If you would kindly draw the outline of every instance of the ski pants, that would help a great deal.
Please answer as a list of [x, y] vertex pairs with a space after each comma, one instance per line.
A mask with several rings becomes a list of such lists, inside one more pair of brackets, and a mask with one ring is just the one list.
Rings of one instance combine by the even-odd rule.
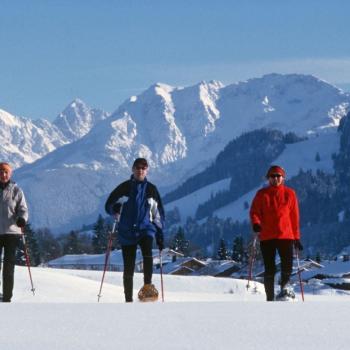
[[1, 261], [2, 250], [3, 252], [2, 282], [3, 286], [3, 302], [10, 302], [12, 297], [14, 282], [14, 274], [16, 258], [16, 251], [18, 243], [18, 236], [11, 234], [0, 234], [0, 259]]
[[[134, 245], [126, 245], [122, 246], [122, 251], [124, 267], [123, 279], [125, 299], [128, 303], [133, 301], [133, 278], [135, 267], [136, 254], [137, 248], [137, 244]], [[139, 247], [140, 246], [143, 258], [143, 262], [144, 284], [148, 284], [152, 283], [153, 263], [152, 247], [153, 245], [153, 236], [143, 236], [138, 243]]]
[[263, 258], [265, 270], [264, 275], [264, 283], [267, 301], [274, 301], [274, 279], [276, 271], [276, 264], [275, 260], [277, 251], [279, 255], [281, 262], [281, 290], [289, 282], [290, 276], [292, 272], [293, 258], [293, 251], [294, 241], [285, 239], [273, 239], [271, 240], [261, 241], [260, 246]]

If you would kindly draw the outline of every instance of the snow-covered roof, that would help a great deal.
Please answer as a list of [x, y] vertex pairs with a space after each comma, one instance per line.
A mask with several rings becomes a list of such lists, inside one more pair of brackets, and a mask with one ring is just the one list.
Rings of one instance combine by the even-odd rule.
[[[48, 266], [54, 266], [77, 265], [105, 265], [105, 254], [80, 254], [74, 255], [68, 254], [48, 262]], [[109, 263], [113, 265], [123, 266], [122, 250], [115, 250], [110, 252]], [[177, 253], [170, 249], [167, 248], [162, 251], [162, 256], [163, 262], [169, 261], [173, 255], [177, 255]], [[154, 264], [159, 263], [159, 249], [153, 249], [152, 254], [154, 258]], [[137, 249], [136, 256], [136, 264], [141, 263], [143, 259], [142, 254], [140, 249]]]
[[314, 270], [310, 271], [303, 271], [302, 276], [304, 280], [308, 280], [318, 275], [321, 275], [327, 277], [342, 277], [346, 275], [350, 274], [350, 261], [342, 262], [344, 261], [333, 261], [323, 262], [324, 268]]
[[[185, 257], [181, 258], [178, 258], [175, 262], [171, 262], [163, 266], [163, 273], [168, 274], [172, 274], [178, 271], [184, 267], [193, 271], [197, 270], [198, 268], [206, 266], [206, 263], [193, 257]], [[195, 264], [197, 268], [192, 267], [194, 266]]]

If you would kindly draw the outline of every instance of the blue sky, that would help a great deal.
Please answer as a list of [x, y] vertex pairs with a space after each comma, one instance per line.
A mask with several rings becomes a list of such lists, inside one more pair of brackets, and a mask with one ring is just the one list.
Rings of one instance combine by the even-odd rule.
[[70, 102], [78, 96], [90, 106], [112, 112], [128, 97], [141, 92], [155, 82], [161, 82], [176, 86], [187, 86], [203, 80], [215, 79], [227, 84], [273, 72], [314, 74], [318, 77], [345, 89], [350, 88], [350, 27], [348, 17], [350, 10], [350, 1], [302, 0], [286, 1], [276, 0], [232, 1], [180, 0], [117, 1], [99, 0], [33, 0], [29, 1], [13, 0], [0, 0], [0, 108], [14, 114], [36, 119], [42, 117], [52, 120]]

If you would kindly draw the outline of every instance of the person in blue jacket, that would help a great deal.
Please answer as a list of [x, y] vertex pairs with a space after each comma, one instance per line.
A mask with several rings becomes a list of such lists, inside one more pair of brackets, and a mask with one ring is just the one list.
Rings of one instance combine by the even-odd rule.
[[132, 168], [132, 175], [130, 179], [120, 184], [112, 191], [107, 200], [105, 205], [105, 209], [107, 213], [115, 217], [118, 222], [118, 238], [121, 245], [124, 265], [123, 282], [124, 286], [125, 302], [133, 302], [133, 277], [134, 273], [137, 247], [139, 245], [141, 249], [143, 258], [144, 284], [138, 294], [139, 299], [143, 301], [158, 299], [158, 291], [152, 283], [153, 264], [152, 245], [155, 237], [160, 252], [164, 247], [164, 238], [163, 234], [164, 220], [164, 211], [161, 199], [156, 186], [149, 182], [146, 177], [148, 170], [148, 163], [146, 159], [142, 158], [137, 158], [134, 162]]

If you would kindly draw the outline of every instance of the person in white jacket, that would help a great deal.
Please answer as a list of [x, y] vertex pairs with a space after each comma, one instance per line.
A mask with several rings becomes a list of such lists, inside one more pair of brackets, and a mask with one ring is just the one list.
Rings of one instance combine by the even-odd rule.
[[18, 238], [26, 224], [28, 217], [28, 210], [25, 198], [23, 192], [17, 184], [11, 180], [12, 172], [11, 166], [5, 162], [1, 162], [0, 165], [0, 257], [3, 253], [2, 285], [3, 291], [2, 302], [10, 302], [13, 294], [15, 262]]

